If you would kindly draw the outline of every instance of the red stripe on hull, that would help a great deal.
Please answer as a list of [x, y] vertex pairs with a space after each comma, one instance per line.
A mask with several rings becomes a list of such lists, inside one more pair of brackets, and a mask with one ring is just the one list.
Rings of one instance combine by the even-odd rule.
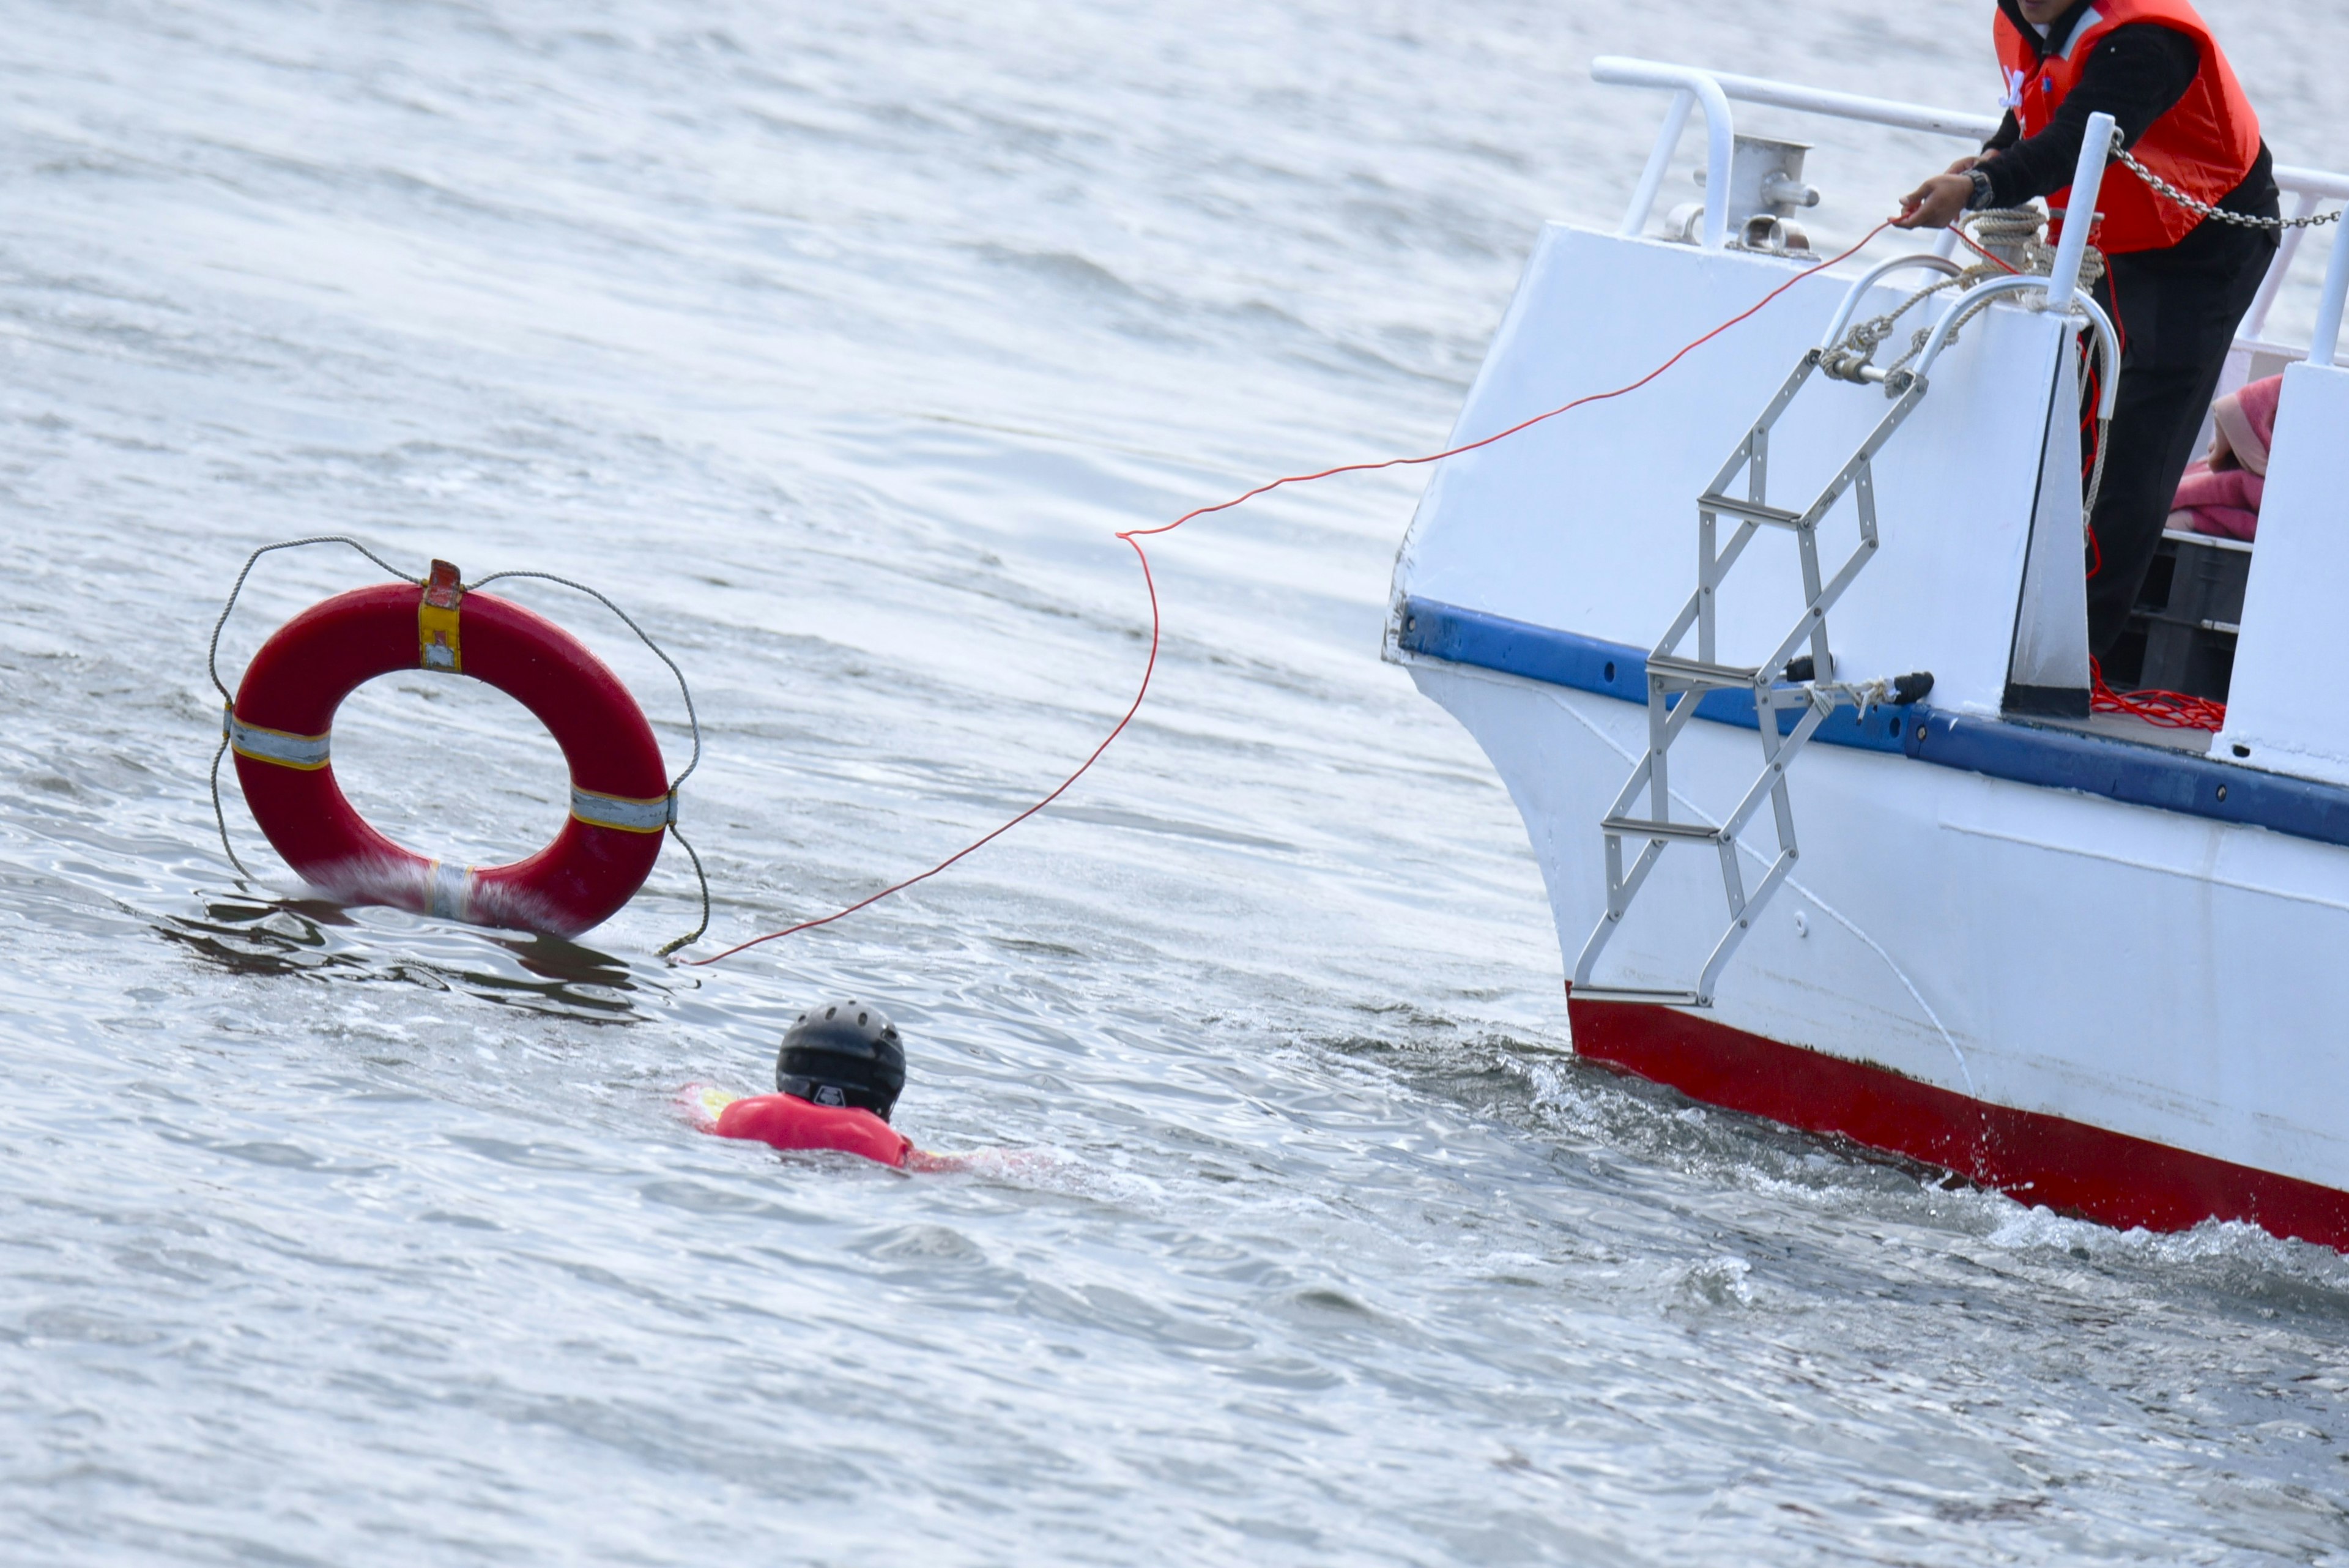
[[2058, 1117], [1988, 1104], [1890, 1072], [1768, 1039], [1662, 1006], [1568, 1000], [1577, 1054], [1607, 1062], [1699, 1100], [1936, 1165], [2026, 1201], [2116, 1226], [2178, 1231], [2209, 1218], [2251, 1221], [2277, 1235], [2349, 1251], [2349, 1193]]

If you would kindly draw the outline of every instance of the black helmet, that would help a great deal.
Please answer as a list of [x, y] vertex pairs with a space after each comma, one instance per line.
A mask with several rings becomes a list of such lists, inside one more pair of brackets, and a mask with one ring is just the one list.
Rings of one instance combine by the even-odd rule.
[[822, 1105], [861, 1107], [886, 1120], [905, 1082], [905, 1060], [896, 1027], [875, 1007], [853, 1000], [824, 1004], [801, 1014], [783, 1037], [776, 1065], [776, 1090]]

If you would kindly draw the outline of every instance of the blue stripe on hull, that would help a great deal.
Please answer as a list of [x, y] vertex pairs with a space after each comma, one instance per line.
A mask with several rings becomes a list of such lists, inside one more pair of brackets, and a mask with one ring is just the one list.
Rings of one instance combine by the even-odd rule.
[[[2076, 791], [2133, 805], [2266, 829], [2317, 842], [2349, 846], [2349, 788], [2284, 776], [2160, 747], [2027, 723], [1941, 713], [1920, 703], [1908, 708], [1874, 710], [1863, 720], [1849, 707], [1840, 708], [1816, 732], [1820, 742], [1863, 748], [2032, 785]], [[1645, 705], [1645, 650], [1413, 597], [1403, 603], [1399, 645], [1409, 653], [1518, 676]], [[1713, 691], [1702, 697], [1699, 718], [1756, 729], [1754, 701], [1740, 691]], [[1795, 712], [1780, 713], [1781, 728], [1791, 728]]]
[[[1400, 644], [1407, 651], [1646, 704], [1645, 650], [1423, 599], [1406, 599]], [[1903, 714], [1920, 710], [1876, 709], [1863, 721], [1853, 707], [1844, 705], [1820, 725], [1816, 741], [1888, 753], [1902, 752]], [[1758, 729], [1754, 699], [1740, 691], [1716, 690], [1702, 693], [1698, 709], [1699, 717], [1751, 730]], [[1784, 710], [1777, 715], [1782, 732], [1791, 732], [1802, 710]]]

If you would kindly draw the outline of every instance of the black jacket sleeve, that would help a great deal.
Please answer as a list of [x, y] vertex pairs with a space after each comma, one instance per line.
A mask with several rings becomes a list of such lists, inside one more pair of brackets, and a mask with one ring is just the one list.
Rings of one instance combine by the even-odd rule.
[[1981, 167], [1991, 182], [1988, 205], [2013, 208], [2066, 187], [2073, 175], [2090, 115], [2100, 110], [2115, 117], [2125, 147], [2133, 147], [2153, 123], [2182, 99], [2199, 69], [2199, 49], [2188, 36], [2151, 22], [2118, 26], [2098, 44], [2047, 130], [2035, 136], [2002, 143], [2009, 127], [2002, 125]]

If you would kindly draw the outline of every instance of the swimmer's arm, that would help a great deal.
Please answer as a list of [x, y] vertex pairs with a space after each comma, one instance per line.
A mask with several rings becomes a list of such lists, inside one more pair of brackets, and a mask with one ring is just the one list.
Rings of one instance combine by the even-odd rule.
[[678, 1093], [677, 1103], [680, 1110], [698, 1131], [714, 1134], [724, 1108], [741, 1097], [710, 1085], [691, 1083]]
[[900, 1168], [909, 1173], [936, 1174], [968, 1174], [985, 1179], [1031, 1180], [1052, 1177], [1072, 1168], [1067, 1157], [1049, 1148], [1028, 1147], [1022, 1148], [980, 1148], [950, 1155], [913, 1149]]

